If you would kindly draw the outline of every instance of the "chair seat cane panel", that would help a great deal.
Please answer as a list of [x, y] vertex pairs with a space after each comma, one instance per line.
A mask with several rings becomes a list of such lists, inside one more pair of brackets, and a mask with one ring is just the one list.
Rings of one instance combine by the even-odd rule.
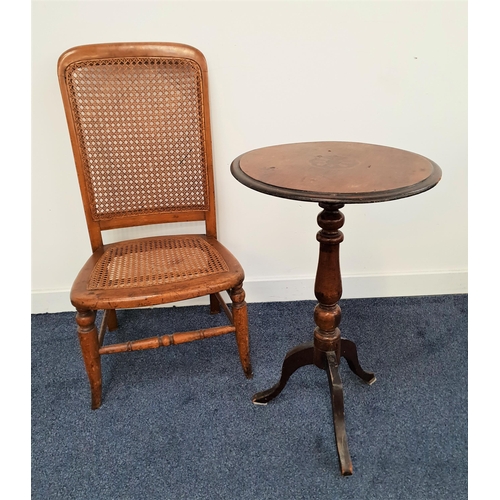
[[185, 300], [228, 290], [244, 280], [244, 270], [231, 252], [215, 239], [200, 235], [181, 235], [165, 237], [143, 238], [106, 245], [95, 252], [89, 259], [80, 272], [73, 285], [70, 298], [74, 307], [87, 307], [94, 310], [111, 308], [144, 307]]

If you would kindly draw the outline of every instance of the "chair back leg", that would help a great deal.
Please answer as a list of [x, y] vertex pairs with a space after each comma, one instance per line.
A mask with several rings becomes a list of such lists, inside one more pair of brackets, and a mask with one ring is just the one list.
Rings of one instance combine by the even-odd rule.
[[210, 314], [217, 314], [221, 312], [221, 309], [219, 301], [216, 294], [211, 294], [210, 297]]
[[117, 329], [118, 328], [118, 324], [116, 310], [112, 309], [113, 310], [108, 310], [107, 323], [107, 327], [109, 331], [112, 331]]

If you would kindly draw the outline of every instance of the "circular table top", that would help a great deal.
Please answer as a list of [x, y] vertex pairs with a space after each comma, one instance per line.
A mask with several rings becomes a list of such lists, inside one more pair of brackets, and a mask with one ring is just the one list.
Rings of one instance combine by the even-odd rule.
[[231, 163], [231, 171], [235, 178], [250, 188], [270, 195], [292, 199], [306, 201], [341, 203], [364, 203], [386, 201], [402, 198], [418, 194], [435, 186], [441, 178], [441, 168], [431, 160], [420, 155], [400, 149], [370, 144], [350, 142], [306, 142], [271, 146], [253, 150], [239, 156]]

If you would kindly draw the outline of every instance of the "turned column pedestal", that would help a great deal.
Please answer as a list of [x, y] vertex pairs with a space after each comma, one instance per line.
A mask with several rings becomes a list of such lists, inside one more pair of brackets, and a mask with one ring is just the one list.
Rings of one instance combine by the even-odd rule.
[[344, 237], [340, 229], [344, 222], [344, 216], [339, 210], [344, 204], [326, 203], [319, 203], [323, 210], [318, 217], [318, 224], [322, 228], [317, 235], [320, 246], [318, 265], [315, 283], [315, 295], [318, 301], [314, 311], [315, 328], [313, 341], [298, 346], [288, 352], [283, 363], [281, 378], [271, 389], [255, 394], [252, 399], [255, 404], [266, 404], [281, 392], [292, 374], [300, 367], [312, 364], [327, 372], [330, 390], [334, 427], [341, 472], [344, 476], [352, 474], [353, 467], [348, 448], [344, 416], [343, 388], [338, 368], [341, 356], [346, 359], [351, 370], [370, 385], [376, 381], [374, 374], [363, 370], [359, 363], [356, 346], [352, 341], [341, 338], [339, 326], [341, 318], [341, 310], [338, 304], [342, 294], [341, 274], [339, 260], [339, 246]]

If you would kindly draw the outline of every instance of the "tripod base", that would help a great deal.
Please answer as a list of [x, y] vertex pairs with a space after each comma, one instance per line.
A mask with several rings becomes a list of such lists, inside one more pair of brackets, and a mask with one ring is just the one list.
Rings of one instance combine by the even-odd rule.
[[[338, 368], [339, 362], [334, 351], [320, 351], [315, 354], [315, 349], [313, 341], [296, 346], [287, 353], [283, 362], [280, 381], [269, 389], [255, 394], [252, 399], [253, 404], [266, 404], [280, 394], [292, 374], [301, 367], [312, 364], [318, 365], [314, 360], [319, 358], [323, 369], [327, 372], [330, 390], [335, 437], [341, 471], [341, 475], [352, 475], [353, 467], [348, 448], [344, 414], [344, 401], [342, 384]], [[346, 339], [340, 338], [340, 355], [345, 358], [350, 369], [363, 380], [370, 385], [374, 383], [376, 379], [373, 373], [364, 371], [360, 366], [355, 343]]]

